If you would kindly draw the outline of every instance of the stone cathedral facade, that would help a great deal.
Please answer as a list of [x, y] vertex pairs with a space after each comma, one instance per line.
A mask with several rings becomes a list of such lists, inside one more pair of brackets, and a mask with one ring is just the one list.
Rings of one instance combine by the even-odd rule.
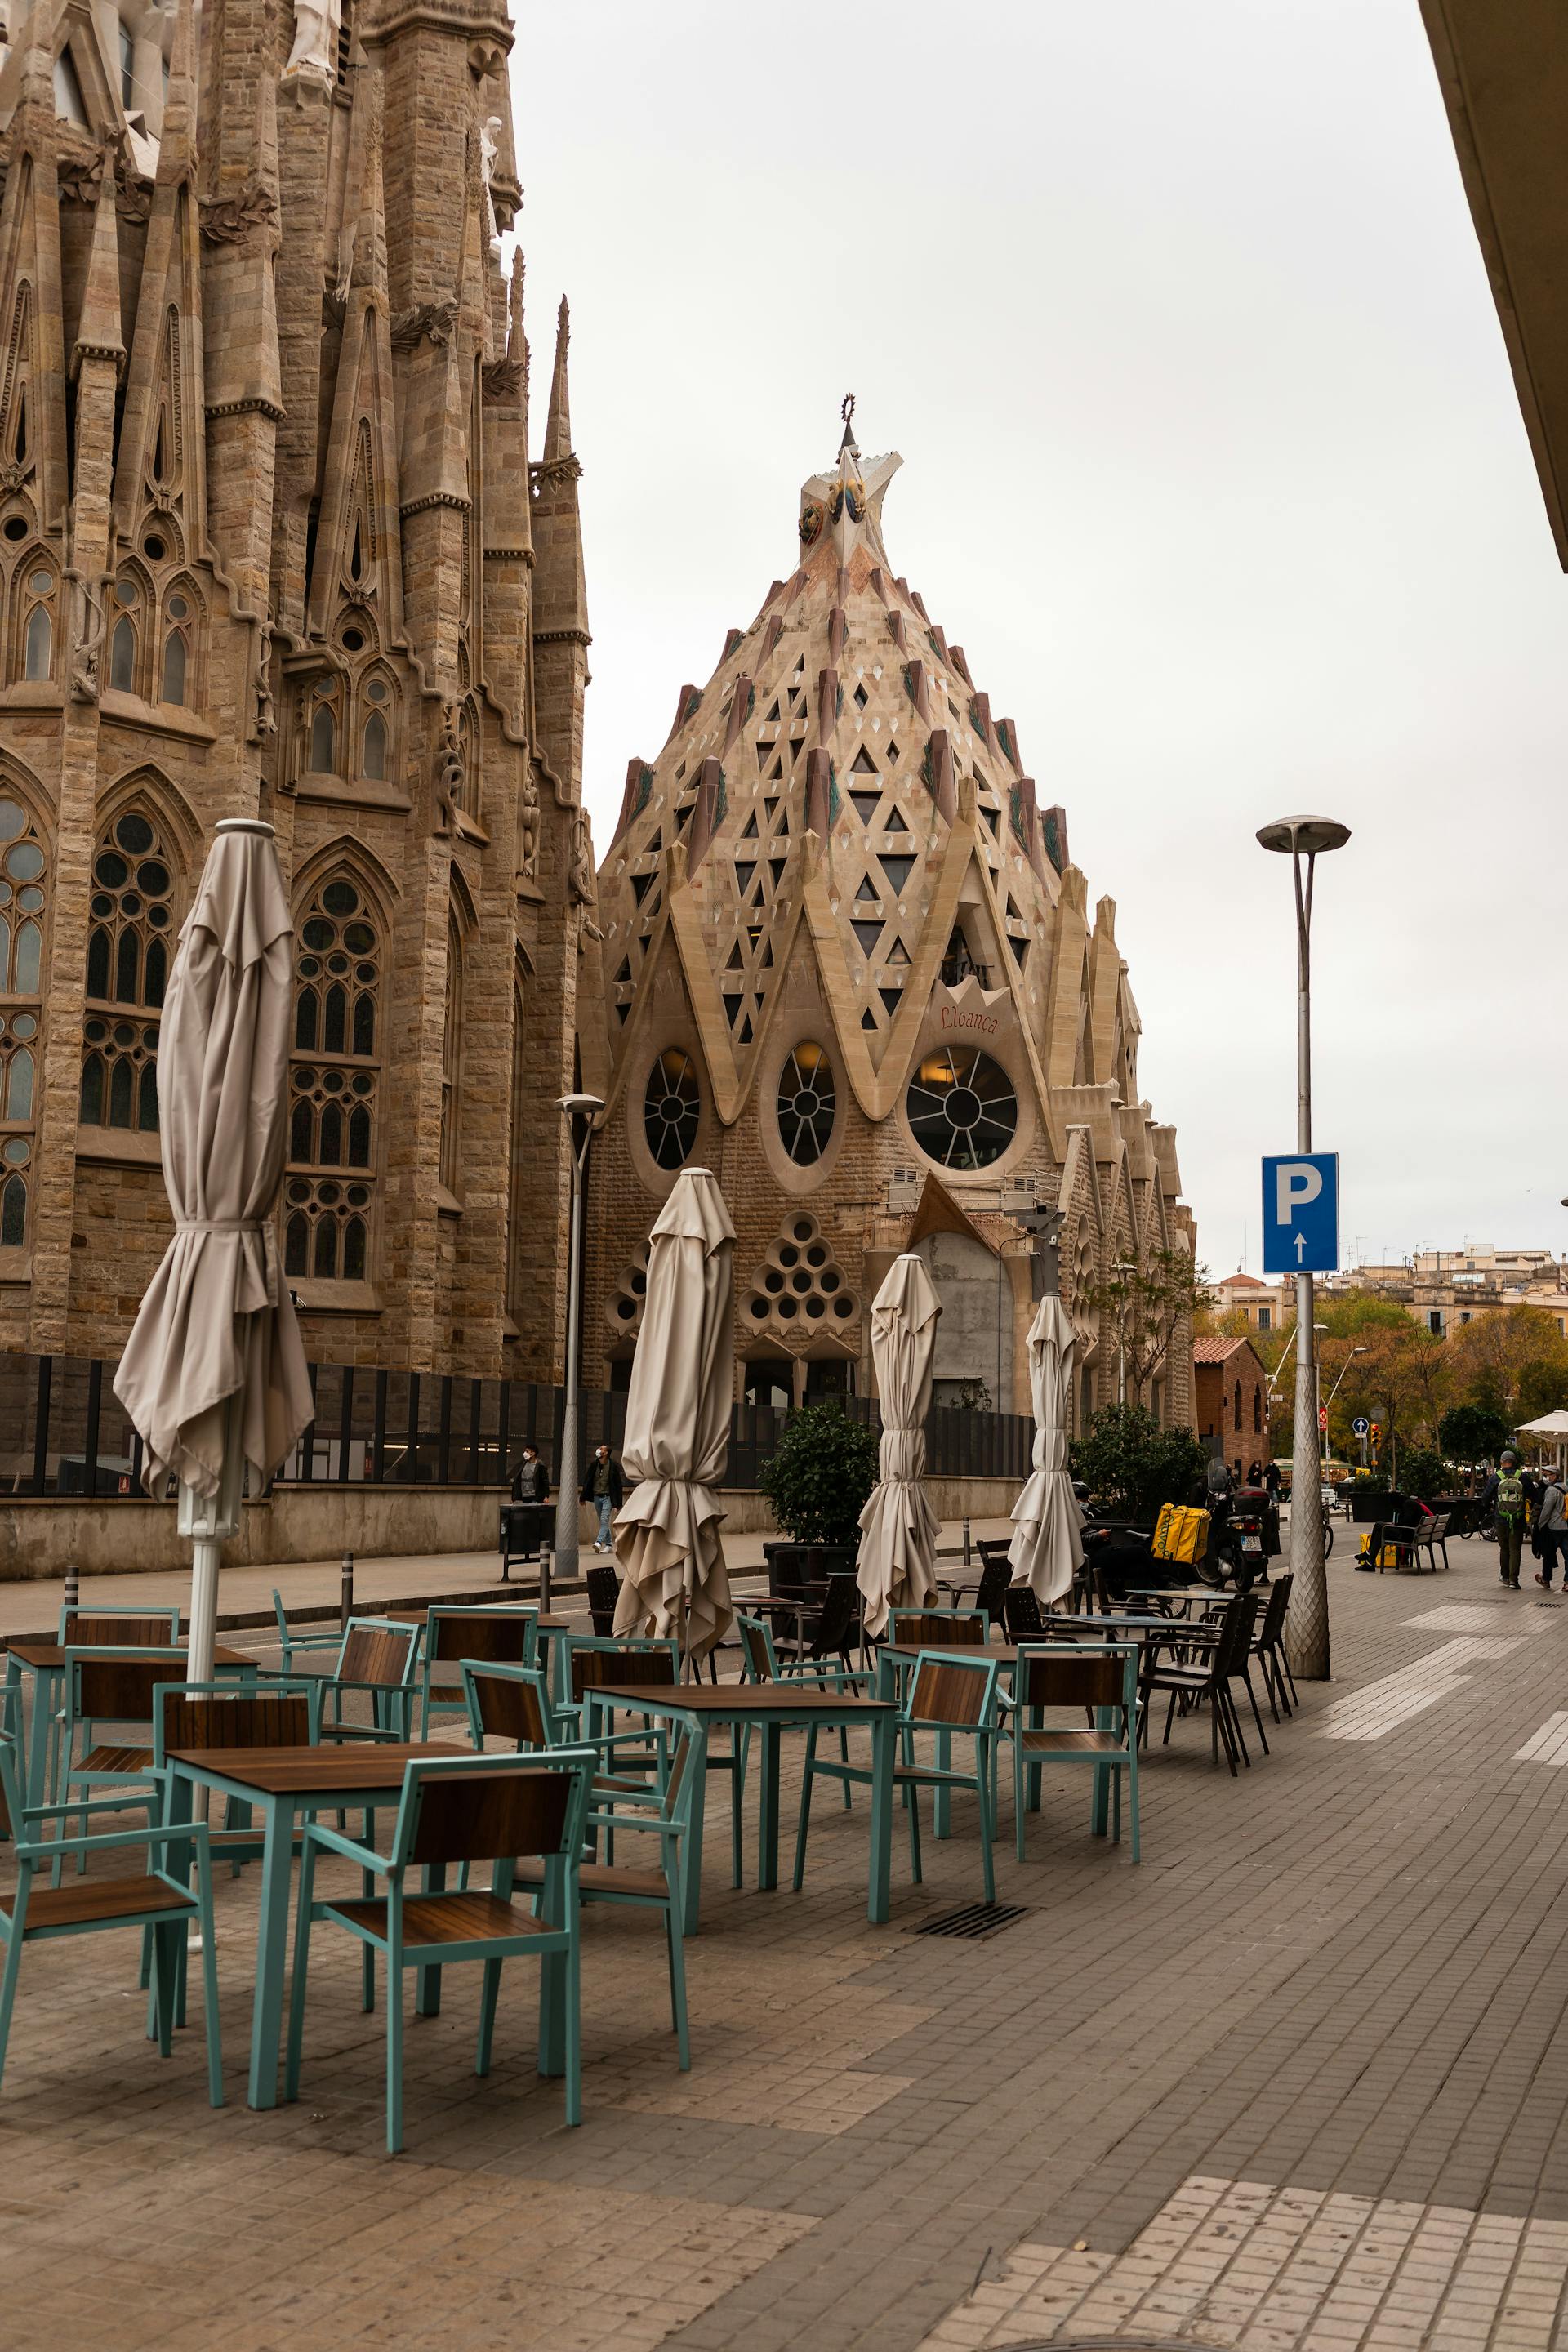
[[521, 204], [511, 144], [505, 0], [11, 0], [0, 89], [0, 1346], [113, 1356], [169, 1231], [158, 1157], [158, 1020], [174, 942], [216, 819], [260, 814], [273, 824], [298, 921], [289, 1158], [279, 1240], [312, 1358], [543, 1379], [558, 1365], [564, 1221], [563, 1135], [553, 1102], [573, 1086], [578, 971], [595, 887], [580, 779], [587, 629], [563, 304], [539, 457], [531, 463], [521, 264], [502, 269], [500, 240]]
[[[1024, 1342], [1032, 1310], [1031, 1244], [1020, 1219], [1036, 1207], [1060, 1208], [1062, 1287], [1079, 1330], [1075, 1422], [1118, 1395], [1121, 1350], [1100, 1293], [1118, 1265], [1194, 1245], [1171, 1128], [1158, 1123], [1138, 1088], [1139, 1020], [1109, 898], [1091, 908], [1060, 807], [1040, 805], [1016, 735], [885, 552], [880, 509], [898, 457], [864, 462], [847, 425], [836, 468], [805, 483], [798, 520], [798, 562], [746, 628], [732, 628], [708, 685], [680, 688], [669, 738], [656, 759], [631, 761], [616, 833], [603, 865], [583, 1011], [584, 1077], [609, 1104], [595, 1149], [586, 1292], [587, 1378], [623, 1381], [640, 1320], [647, 1225], [681, 1164], [695, 1160], [717, 1173], [737, 1227], [735, 1315], [741, 1393], [771, 1405], [870, 1385], [870, 1303], [895, 1254], [914, 1246], [930, 1258], [944, 1306], [936, 1361], [936, 1402], [1028, 1410]], [[1180, 1328], [1144, 1399], [1170, 1423], [1192, 1420], [1190, 1330]]]

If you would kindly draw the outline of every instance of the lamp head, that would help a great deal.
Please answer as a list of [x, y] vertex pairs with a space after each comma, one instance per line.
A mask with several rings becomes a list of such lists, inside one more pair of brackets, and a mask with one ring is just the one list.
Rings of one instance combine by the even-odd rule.
[[1295, 815], [1273, 822], [1258, 830], [1257, 837], [1261, 846], [1272, 852], [1313, 856], [1342, 847], [1351, 837], [1351, 829], [1338, 821], [1314, 815]]
[[603, 1099], [588, 1094], [578, 1093], [570, 1095], [561, 1099], [558, 1107], [568, 1118], [591, 1118], [605, 1108]]

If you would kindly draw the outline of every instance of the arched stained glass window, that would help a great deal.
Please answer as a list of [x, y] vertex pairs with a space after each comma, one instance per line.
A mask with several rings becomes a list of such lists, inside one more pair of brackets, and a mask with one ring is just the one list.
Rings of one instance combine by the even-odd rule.
[[380, 1070], [376, 1056], [382, 944], [379, 918], [357, 880], [340, 871], [320, 885], [308, 902], [298, 933], [289, 1167], [285, 1188], [285, 1268], [291, 1276], [321, 1280], [363, 1280], [366, 1275], [374, 1202], [374, 1160]]
[[647, 1146], [658, 1167], [677, 1170], [689, 1157], [696, 1142], [700, 1109], [700, 1094], [695, 1066], [690, 1056], [680, 1048], [669, 1047], [658, 1055], [645, 1088], [644, 1124]]
[[463, 940], [456, 915], [448, 917], [447, 996], [443, 1040], [441, 1108], [441, 1181], [455, 1197], [459, 1190], [460, 1082], [463, 1007]]
[[976, 1048], [942, 1048], [923, 1057], [906, 1092], [906, 1114], [918, 1148], [940, 1165], [959, 1171], [973, 1171], [996, 1161], [1014, 1141], [1017, 1127], [1017, 1102], [1012, 1081], [999, 1064]]
[[798, 1165], [810, 1165], [821, 1158], [831, 1138], [836, 1116], [836, 1091], [831, 1065], [820, 1044], [802, 1041], [786, 1057], [779, 1079], [776, 1108], [780, 1134], [787, 1156]]
[[158, 1025], [145, 1018], [163, 1006], [175, 928], [175, 872], [171, 843], [161, 819], [140, 803], [124, 811], [100, 836], [92, 868], [87, 965], [87, 1015], [79, 1114], [83, 1123], [155, 1132], [159, 1124], [156, 1075]]
[[57, 580], [52, 569], [38, 564], [26, 572], [23, 604], [22, 646], [23, 654], [22, 675], [26, 681], [44, 682], [52, 678]]

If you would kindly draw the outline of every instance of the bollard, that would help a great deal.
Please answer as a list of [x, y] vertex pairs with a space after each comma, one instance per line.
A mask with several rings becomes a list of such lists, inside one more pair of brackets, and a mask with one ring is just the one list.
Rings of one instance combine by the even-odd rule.
[[541, 1615], [550, 1612], [552, 1602], [552, 1550], [549, 1543], [542, 1543], [540, 1557], [539, 1585], [539, 1608]]
[[353, 1610], [354, 1554], [346, 1550], [342, 1556], [341, 1571], [340, 1623], [342, 1629], [346, 1631]]
[[972, 1558], [971, 1528], [970, 1518], [967, 1515], [963, 1517], [963, 1557], [965, 1569], [970, 1566]]
[[79, 1599], [79, 1570], [75, 1564], [68, 1564], [65, 1574], [64, 1606], [68, 1614], [74, 1614], [78, 1609]]

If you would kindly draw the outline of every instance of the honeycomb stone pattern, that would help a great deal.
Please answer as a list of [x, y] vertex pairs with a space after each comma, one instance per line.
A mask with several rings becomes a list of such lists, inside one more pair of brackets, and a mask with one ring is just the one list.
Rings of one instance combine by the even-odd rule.
[[841, 1330], [854, 1319], [858, 1307], [816, 1217], [802, 1210], [788, 1218], [751, 1284], [744, 1321], [752, 1330], [772, 1329], [799, 1337], [803, 1332]]

